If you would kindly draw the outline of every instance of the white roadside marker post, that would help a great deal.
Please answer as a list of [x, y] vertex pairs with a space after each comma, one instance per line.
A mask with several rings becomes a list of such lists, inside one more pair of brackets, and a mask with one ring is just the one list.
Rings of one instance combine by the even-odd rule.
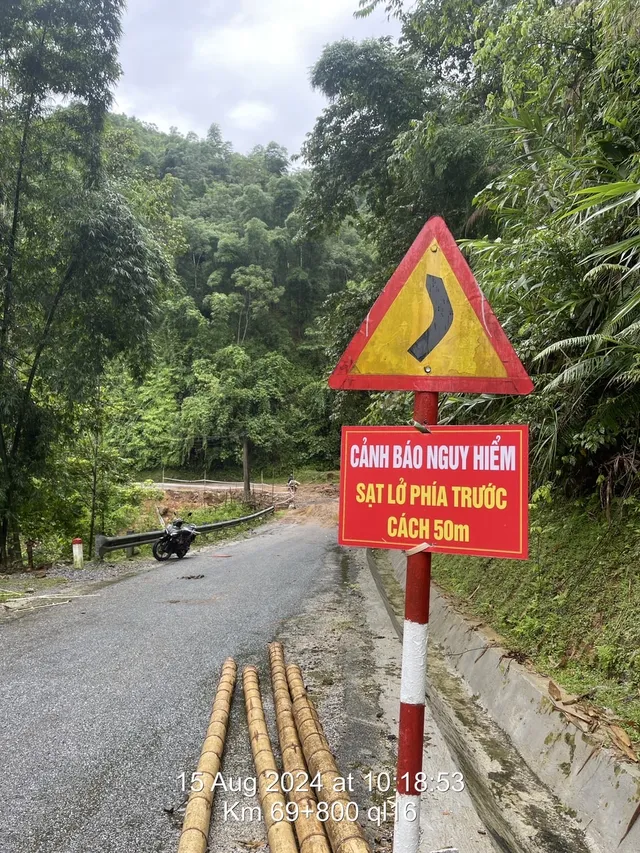
[[84, 564], [83, 551], [83, 543], [81, 538], [76, 538], [72, 540], [73, 561], [74, 569], [82, 569]]

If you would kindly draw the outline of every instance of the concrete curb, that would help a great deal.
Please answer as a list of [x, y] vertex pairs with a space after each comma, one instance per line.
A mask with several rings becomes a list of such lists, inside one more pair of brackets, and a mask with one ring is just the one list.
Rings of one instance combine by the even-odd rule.
[[[435, 585], [432, 589], [430, 623], [431, 637], [442, 649], [449, 665], [460, 674], [481, 706], [509, 737], [531, 770], [567, 807], [584, 828], [588, 844], [598, 853], [636, 853], [640, 848], [640, 819], [621, 843], [640, 801], [640, 772], [637, 767], [619, 760], [610, 749], [595, 749], [597, 742], [567, 721], [554, 707], [548, 695], [548, 680], [510, 659], [504, 659], [505, 649], [497, 645], [494, 639], [459, 613]], [[404, 559], [403, 552], [389, 552], [396, 577], [404, 589]]]

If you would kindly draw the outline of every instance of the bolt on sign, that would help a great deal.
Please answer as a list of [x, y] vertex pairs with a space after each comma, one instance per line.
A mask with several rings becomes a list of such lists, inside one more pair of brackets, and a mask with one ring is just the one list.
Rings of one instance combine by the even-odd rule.
[[478, 285], [471, 271], [443, 220], [436, 216], [427, 223], [373, 306], [330, 377], [329, 386], [338, 390], [389, 390], [529, 394], [533, 385]]
[[432, 426], [429, 433], [421, 433], [413, 427], [343, 427], [342, 444], [339, 541], [342, 545], [406, 550], [427, 542], [430, 551], [494, 557], [526, 559], [528, 550], [527, 523], [528, 497], [528, 430], [526, 426]]

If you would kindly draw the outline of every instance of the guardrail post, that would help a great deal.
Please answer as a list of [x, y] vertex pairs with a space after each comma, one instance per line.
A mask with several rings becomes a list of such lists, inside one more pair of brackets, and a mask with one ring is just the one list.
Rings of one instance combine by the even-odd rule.
[[102, 534], [95, 535], [95, 547], [94, 552], [96, 557], [98, 561], [102, 562], [104, 554], [103, 547], [106, 542], [107, 537]]
[[[130, 559], [133, 558], [135, 551], [135, 546], [132, 545], [132, 546], [125, 548], [125, 552], [126, 556]], [[135, 530], [127, 530], [127, 535], [135, 534]]]

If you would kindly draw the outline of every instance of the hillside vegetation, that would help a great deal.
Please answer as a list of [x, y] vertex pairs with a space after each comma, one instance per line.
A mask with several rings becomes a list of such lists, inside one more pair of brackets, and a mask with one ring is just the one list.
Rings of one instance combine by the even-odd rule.
[[440, 585], [455, 596], [468, 613], [484, 620], [503, 636], [510, 650], [531, 659], [539, 669], [571, 693], [587, 696], [594, 705], [607, 707], [618, 717], [634, 740], [640, 740], [640, 579], [637, 572], [640, 559], [640, 517], [636, 501], [621, 514], [618, 506], [610, 523], [604, 518], [598, 502], [585, 500], [572, 503], [537, 503], [532, 510], [530, 559], [526, 562], [439, 555], [434, 560], [434, 577]]
[[[402, 38], [327, 44], [311, 72], [311, 83], [328, 101], [295, 160], [275, 141], [243, 154], [234, 152], [213, 120], [205, 136], [167, 132], [112, 112], [122, 1], [35, 0], [2, 5], [0, 20], [0, 564], [19, 567], [30, 539], [43, 559], [63, 553], [72, 536], [116, 531], [141, 496], [131, 484], [143, 470], [237, 471], [244, 448], [265, 476], [337, 467], [341, 424], [407, 422], [411, 404], [408, 394], [330, 393], [325, 379], [391, 272], [430, 215], [442, 214], [461, 243], [487, 296], [536, 384], [530, 398], [464, 396], [442, 399], [441, 418], [461, 422], [528, 422], [532, 436], [532, 488], [547, 490], [564, 515], [578, 522], [587, 504], [596, 525], [609, 525], [614, 505], [628, 508], [637, 491], [640, 424], [640, 157], [640, 26], [633, 0], [589, 0], [559, 4], [550, 0], [417, 0], [360, 0], [359, 15], [382, 5], [402, 22]], [[564, 508], [563, 498], [580, 498], [575, 513]]]

